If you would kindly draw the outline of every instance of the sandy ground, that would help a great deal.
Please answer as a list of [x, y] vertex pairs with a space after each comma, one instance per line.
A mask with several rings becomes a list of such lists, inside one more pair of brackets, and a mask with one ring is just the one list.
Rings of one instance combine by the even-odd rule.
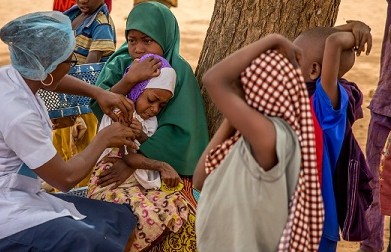
[[[354, 129], [357, 138], [361, 146], [365, 149], [366, 136], [369, 117], [369, 110], [366, 108], [369, 103], [373, 91], [376, 87], [378, 79], [381, 44], [383, 34], [386, 15], [386, 1], [382, 1], [364, 0], [360, 1], [352, 0], [342, 0], [336, 25], [337, 24], [343, 24], [346, 20], [353, 19], [358, 19], [364, 21], [372, 28], [373, 42], [373, 48], [370, 56], [361, 56], [357, 58], [355, 66], [345, 77], [350, 80], [355, 81], [360, 87], [364, 95], [364, 103], [363, 105], [365, 118], [356, 122]], [[198, 60], [213, 9], [214, 0], [180, 0], [178, 8], [172, 9], [178, 20], [181, 32], [181, 53], [190, 63], [195, 70]], [[40, 1], [26, 0], [8, 1], [2, 0], [0, 3], [0, 28], [9, 21], [19, 16], [33, 11], [50, 10], [52, 6], [52, 0], [38, 0]], [[124, 42], [124, 32], [125, 20], [132, 7], [132, 1], [128, 0], [115, 0], [113, 6], [112, 16], [116, 25], [119, 45]], [[343, 241], [338, 245], [338, 251], [343, 252], [356, 251], [358, 247], [358, 243], [347, 242]], [[7, 47], [2, 43], [0, 43], [0, 66], [9, 63], [9, 59]], [[385, 232], [385, 243], [387, 244], [389, 238], [388, 217]]]

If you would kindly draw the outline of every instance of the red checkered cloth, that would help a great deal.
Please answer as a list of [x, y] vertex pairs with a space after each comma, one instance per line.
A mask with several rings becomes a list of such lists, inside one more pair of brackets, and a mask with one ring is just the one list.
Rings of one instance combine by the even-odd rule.
[[[282, 55], [278, 52], [269, 50], [258, 57], [242, 72], [241, 77], [247, 104], [265, 115], [284, 119], [297, 134], [301, 149], [301, 165], [297, 187], [289, 203], [289, 216], [278, 247], [278, 251], [317, 251], [322, 233], [324, 216], [323, 204], [317, 170], [315, 140], [314, 129], [308, 94], [304, 80], [299, 69], [295, 69], [291, 63]], [[215, 170], [241, 135], [238, 130], [232, 137], [216, 147], [207, 155], [205, 165], [207, 174]]]

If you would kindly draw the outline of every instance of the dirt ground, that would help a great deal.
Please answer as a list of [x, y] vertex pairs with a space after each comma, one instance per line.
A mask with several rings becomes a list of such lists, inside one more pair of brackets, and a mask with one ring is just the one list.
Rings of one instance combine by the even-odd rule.
[[[342, 0], [336, 25], [337, 24], [343, 24], [346, 20], [353, 19], [358, 19], [364, 21], [372, 28], [373, 42], [373, 48], [371, 54], [368, 56], [363, 55], [356, 59], [356, 63], [354, 67], [345, 77], [350, 80], [354, 81], [358, 84], [364, 95], [364, 119], [358, 120], [354, 126], [355, 134], [361, 146], [365, 151], [365, 146], [368, 122], [369, 122], [369, 111], [367, 107], [378, 80], [381, 45], [386, 15], [386, 1], [382, 1], [364, 0], [360, 1], [354, 0]], [[172, 10], [177, 17], [180, 26], [181, 34], [181, 52], [183, 57], [188, 60], [191, 65], [195, 69], [213, 9], [214, 0], [179, 0], [179, 7]], [[34, 11], [51, 10], [52, 4], [52, 0], [43, 0], [35, 1], [29, 0], [3, 1], [0, 1], [0, 28], [9, 21], [21, 15]], [[118, 46], [124, 42], [124, 32], [125, 20], [133, 4], [131, 0], [115, 0], [113, 4], [112, 16], [117, 30]], [[338, 247], [338, 252], [345, 252], [356, 251], [358, 248], [358, 243], [341, 241]], [[7, 47], [2, 43], [0, 43], [0, 66], [9, 63], [9, 57]], [[387, 222], [385, 230], [385, 243], [388, 244], [389, 234], [389, 220], [387, 217]]]

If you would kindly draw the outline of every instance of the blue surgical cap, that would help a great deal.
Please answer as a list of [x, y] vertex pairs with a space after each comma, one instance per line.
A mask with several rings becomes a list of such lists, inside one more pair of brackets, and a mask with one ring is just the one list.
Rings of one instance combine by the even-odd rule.
[[18, 18], [10, 22], [0, 29], [0, 39], [9, 46], [12, 66], [25, 78], [33, 80], [43, 80], [62, 62], [69, 58], [75, 47], [75, 38], [73, 33], [70, 19], [60, 12], [54, 11], [47, 12], [38, 12], [25, 15]]

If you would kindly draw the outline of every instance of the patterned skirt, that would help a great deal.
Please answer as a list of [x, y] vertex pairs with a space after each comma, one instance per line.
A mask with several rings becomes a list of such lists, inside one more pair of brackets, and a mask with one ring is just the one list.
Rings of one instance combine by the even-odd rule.
[[180, 193], [186, 200], [188, 205], [188, 219], [180, 231], [175, 233], [170, 233], [162, 242], [156, 245], [147, 251], [154, 252], [192, 252], [197, 251], [196, 244], [195, 224], [196, 212], [197, 203], [193, 196], [192, 177], [186, 176], [181, 176], [184, 186]]
[[[110, 189], [111, 185], [104, 187], [97, 186], [97, 182], [99, 175], [105, 170], [113, 166], [109, 163], [104, 163], [100, 162], [94, 169], [89, 182], [88, 193], [89, 198], [118, 203], [125, 203], [129, 204], [138, 221], [135, 231], [135, 239], [132, 246], [131, 251], [195, 251], [196, 242], [195, 239], [195, 201], [192, 196], [191, 191], [191, 178], [185, 178], [182, 190], [178, 191], [154, 190], [145, 190], [132, 175], [122, 184], [114, 190]], [[111, 157], [119, 157], [118, 148], [107, 154]]]

